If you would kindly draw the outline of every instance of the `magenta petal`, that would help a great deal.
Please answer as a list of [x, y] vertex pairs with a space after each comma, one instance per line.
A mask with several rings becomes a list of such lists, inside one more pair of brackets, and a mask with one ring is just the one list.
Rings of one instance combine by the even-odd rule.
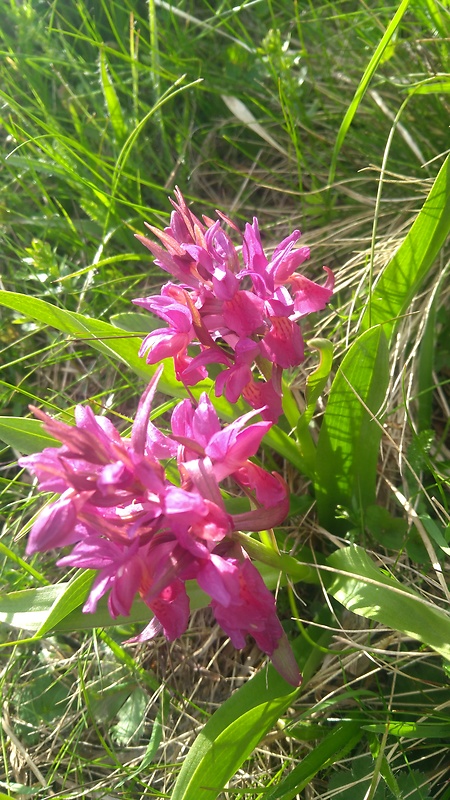
[[30, 532], [26, 549], [26, 553], [30, 555], [39, 551], [43, 552], [71, 544], [79, 538], [76, 530], [77, 516], [77, 507], [73, 500], [62, 495], [58, 500], [41, 510]]
[[115, 576], [111, 592], [108, 599], [108, 606], [111, 616], [115, 618], [120, 615], [125, 616], [129, 616], [134, 598], [140, 586], [142, 578], [143, 568], [141, 561], [138, 557], [134, 557], [119, 566]]
[[325, 285], [321, 286], [303, 276], [294, 275], [291, 279], [293, 289], [295, 293], [295, 301], [294, 305], [296, 313], [302, 316], [324, 309], [333, 294], [334, 282], [334, 277], [332, 272], [329, 268], [324, 267], [328, 275]]
[[239, 590], [238, 575], [238, 569], [234, 560], [228, 560], [212, 553], [210, 559], [203, 561], [197, 573], [197, 581], [201, 589], [207, 593], [211, 598], [225, 607], [228, 607], [232, 601], [232, 597], [237, 594]]
[[298, 366], [304, 359], [304, 347], [302, 335], [299, 325], [284, 317], [272, 317], [272, 325], [269, 331], [264, 336], [262, 344], [264, 355], [272, 362], [285, 369]]
[[90, 591], [88, 598], [83, 607], [83, 611], [87, 613], [93, 613], [96, 611], [97, 605], [102, 596], [108, 591], [113, 583], [114, 577], [112, 573], [101, 572], [95, 579]]
[[64, 448], [54, 448], [46, 448], [41, 452], [31, 455], [19, 458], [18, 461], [19, 466], [25, 468], [37, 477], [39, 482], [39, 488], [43, 491], [60, 492], [64, 492], [68, 486], [63, 463], [59, 458], [64, 452]]
[[154, 617], [150, 622], [141, 632], [141, 633], [125, 641], [125, 644], [131, 644], [138, 643], [150, 640], [162, 630], [162, 626], [160, 622]]
[[251, 368], [246, 364], [237, 365], [237, 364], [222, 371], [217, 377], [215, 381], [215, 394], [217, 398], [223, 394], [230, 403], [235, 404], [238, 400], [246, 386], [252, 378]]
[[[271, 427], [272, 423], [268, 421], [255, 423], [240, 431], [237, 425], [243, 418], [227, 426], [213, 437], [205, 449], [206, 454], [212, 459], [214, 467], [214, 474], [217, 480], [221, 481], [242, 467], [250, 457], [256, 454], [262, 439]], [[259, 412], [257, 410], [248, 414], [246, 418]]]
[[241, 337], [249, 337], [262, 327], [264, 323], [264, 304], [263, 300], [251, 292], [243, 290], [236, 292], [232, 300], [225, 301], [223, 307], [223, 315], [224, 321], [227, 327]]
[[147, 432], [151, 408], [158, 382], [164, 367], [160, 365], [155, 372], [139, 402], [138, 407], [132, 429], [131, 438], [131, 443], [134, 450], [143, 455], [147, 441]]
[[173, 641], [184, 633], [187, 627], [190, 612], [189, 601], [184, 585], [181, 580], [176, 580], [162, 591], [159, 596], [150, 602], [149, 606], [162, 626], [164, 634], [169, 641]]

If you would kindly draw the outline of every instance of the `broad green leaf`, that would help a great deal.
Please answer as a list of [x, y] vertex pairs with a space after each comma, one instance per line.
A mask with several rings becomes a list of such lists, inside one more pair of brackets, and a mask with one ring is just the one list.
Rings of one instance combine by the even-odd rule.
[[[108, 357], [118, 360], [127, 365], [142, 378], [148, 382], [157, 367], [147, 365], [144, 359], [140, 358], [138, 354], [140, 342], [140, 337], [121, 333], [111, 324], [59, 308], [38, 298], [0, 290], [0, 304], [12, 309], [24, 315], [85, 342]], [[181, 386], [176, 380], [170, 364], [166, 363], [159, 385], [162, 392], [181, 397], [186, 396]]]
[[109, 117], [114, 131], [115, 136], [118, 141], [123, 141], [127, 135], [127, 127], [123, 116], [121, 107], [109, 70], [107, 59], [104, 50], [100, 49], [100, 71], [101, 83], [103, 94], [107, 108]]
[[[0, 304], [86, 342], [91, 346], [105, 355], [126, 364], [139, 376], [148, 382], [156, 369], [156, 365], [149, 366], [138, 354], [141, 338], [130, 334], [121, 335], [113, 325], [59, 308], [38, 298], [11, 292], [0, 290]], [[274, 425], [265, 438], [265, 443], [288, 460], [294, 466], [301, 471], [305, 465], [296, 445], [289, 435]], [[249, 409], [242, 403], [231, 404], [223, 398], [214, 397], [212, 380], [207, 379], [192, 387], [192, 394], [197, 398], [203, 390], [209, 393], [219, 415], [225, 420], [230, 421]], [[164, 370], [158, 385], [160, 391], [172, 397], [184, 399], [187, 391], [176, 379], [172, 361], [167, 358], [164, 362]]]
[[326, 527], [333, 525], [337, 507], [364, 509], [375, 502], [376, 475], [379, 446], [382, 432], [377, 416], [384, 399], [388, 383], [389, 372], [387, 344], [382, 328], [378, 327], [369, 330], [355, 341], [345, 356], [333, 382], [321, 427], [317, 446], [315, 487], [320, 523]]
[[110, 321], [115, 327], [128, 332], [144, 335], [152, 331], [161, 326], [161, 320], [148, 314], [144, 314], [137, 312], [123, 312], [111, 316]]
[[366, 618], [371, 619], [414, 638], [433, 649], [446, 659], [450, 661], [450, 616], [441, 609], [425, 600], [393, 578], [387, 576], [377, 567], [363, 549], [355, 545], [340, 550], [332, 554], [326, 561], [329, 566], [343, 573], [334, 576], [327, 588], [329, 593], [350, 611]]
[[64, 620], [73, 611], [78, 608], [85, 599], [92, 583], [95, 573], [93, 570], [80, 570], [76, 574], [67, 584], [64, 591], [55, 601], [50, 609], [45, 621], [36, 632], [36, 637], [42, 637], [48, 632], [54, 629], [60, 621]]
[[42, 451], [45, 447], [60, 446], [61, 443], [45, 432], [40, 421], [32, 418], [12, 417], [0, 416], [0, 439], [21, 453], [27, 455]]
[[[220, 796], [226, 783], [233, 776], [261, 739], [297, 697], [302, 688], [293, 689], [270, 665], [267, 670], [262, 670], [238, 690], [220, 706], [201, 731], [184, 761], [170, 800], [213, 800]], [[323, 653], [314, 643], [306, 645], [302, 638], [294, 642], [293, 648], [303, 672], [305, 685], [323, 658]], [[328, 632], [320, 637], [318, 644], [330, 639]]]
[[[226, 783], [236, 772], [264, 735], [268, 732], [297, 696], [298, 689], [279, 695], [268, 690], [264, 691], [263, 684], [260, 680], [257, 687], [251, 685], [261, 675], [264, 681], [265, 676], [263, 671], [233, 695], [234, 709], [228, 702], [221, 706], [200, 733], [185, 759], [172, 796], [172, 800], [212, 800], [221, 794]], [[243, 697], [243, 688], [253, 688], [252, 696]]]
[[[8, 593], [0, 595], [0, 621], [16, 628], [21, 628], [32, 632], [38, 638], [49, 631], [63, 632], [120, 626], [141, 623], [148, 624], [153, 614], [147, 605], [138, 598], [134, 602], [129, 616], [112, 619], [108, 610], [106, 597], [101, 598], [95, 613], [84, 613], [81, 608], [88, 594], [94, 571], [87, 570], [77, 573], [71, 582], [62, 582], [54, 585]], [[193, 580], [186, 583], [192, 611], [209, 605], [210, 599], [197, 585]], [[256, 564], [268, 588], [273, 589], [278, 585], [280, 573], [278, 569], [262, 564]]]
[[347, 110], [338, 132], [332, 155], [329, 175], [328, 184], [332, 184], [335, 176], [338, 156], [347, 133], [364, 95], [376, 70], [383, 58], [409, 4], [409, 0], [402, 0], [394, 16], [388, 26], [380, 42], [372, 56], [357, 88], [353, 98]]
[[404, 315], [450, 233], [450, 156], [447, 157], [437, 176], [429, 194], [422, 208], [402, 244], [384, 270], [374, 287], [361, 323], [363, 330], [379, 324], [383, 325], [388, 340], [394, 332], [399, 319]]
[[[223, 787], [233, 776], [261, 739], [286, 710], [315, 673], [324, 656], [325, 649], [331, 638], [330, 630], [319, 633], [315, 629], [306, 643], [302, 636], [293, 642], [293, 649], [303, 676], [302, 688], [293, 690], [270, 664], [267, 670], [262, 670], [230, 697], [215, 713], [200, 732], [183, 763], [171, 800], [212, 800], [222, 795]], [[324, 622], [330, 623], [330, 619], [323, 618]]]
[[363, 733], [360, 722], [350, 720], [341, 723], [333, 730], [309, 753], [301, 761], [284, 780], [264, 794], [265, 800], [290, 800], [302, 791], [319, 771], [328, 767], [334, 763], [344, 754], [350, 751], [362, 737]]
[[8, 593], [0, 595], [0, 621], [13, 627], [33, 631], [38, 630], [44, 623], [53, 605], [63, 594], [68, 583], [60, 583], [52, 586], [48, 586]]

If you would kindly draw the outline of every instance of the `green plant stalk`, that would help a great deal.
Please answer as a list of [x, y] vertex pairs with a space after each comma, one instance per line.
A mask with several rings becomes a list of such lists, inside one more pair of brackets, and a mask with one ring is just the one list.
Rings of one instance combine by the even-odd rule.
[[[233, 537], [243, 548], [248, 554], [252, 558], [276, 569], [285, 574], [294, 581], [303, 581], [307, 583], [319, 584], [320, 582], [316, 568], [300, 562], [292, 556], [282, 553], [278, 553], [273, 549], [242, 532], [237, 531], [233, 533]], [[310, 549], [305, 547], [299, 552], [305, 557], [305, 562], [312, 561], [312, 553]]]

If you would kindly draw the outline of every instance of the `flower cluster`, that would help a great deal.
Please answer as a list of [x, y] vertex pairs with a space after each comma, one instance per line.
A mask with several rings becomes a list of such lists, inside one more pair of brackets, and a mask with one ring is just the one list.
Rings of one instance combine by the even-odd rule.
[[[76, 426], [67, 425], [34, 408], [46, 431], [61, 442], [63, 446], [48, 448], [41, 453], [21, 458], [19, 462], [37, 477], [41, 490], [57, 493], [61, 496], [41, 510], [31, 529], [27, 549], [28, 554], [73, 545], [71, 553], [60, 558], [57, 564], [99, 570], [83, 610], [94, 612], [101, 597], [107, 593], [110, 616], [129, 615], [134, 598], [138, 594], [154, 614], [152, 621], [134, 641], [148, 640], [161, 629], [170, 641], [184, 633], [189, 619], [189, 600], [184, 583], [193, 578], [210, 597], [215, 617], [237, 648], [244, 647], [246, 634], [251, 634], [260, 648], [270, 656], [277, 670], [295, 686], [301, 681], [295, 659], [276, 613], [274, 598], [244, 550], [233, 537], [234, 530], [259, 531], [283, 522], [288, 510], [288, 492], [282, 479], [250, 461], [272, 423], [268, 421], [252, 422], [258, 411], [251, 411], [223, 428], [207, 395], [203, 394], [195, 407], [189, 399], [179, 402], [171, 416], [171, 434], [164, 434], [149, 421], [151, 405], [161, 371], [159, 367], [140, 401], [129, 438], [120, 435], [108, 418], [95, 415], [89, 407], [76, 407]], [[219, 484], [232, 481], [250, 498], [250, 510], [239, 514], [228, 514]]]
[[242, 396], [254, 410], [264, 407], [263, 418], [276, 422], [281, 414], [281, 379], [283, 369], [297, 367], [304, 359], [304, 344], [299, 322], [304, 316], [324, 308], [333, 293], [334, 280], [332, 272], [326, 266], [327, 277], [324, 285], [317, 284], [296, 271], [310, 256], [309, 247], [294, 248], [301, 234], [297, 229], [279, 244], [269, 261], [263, 250], [257, 219], [246, 225], [241, 247], [236, 248], [220, 222], [225, 222], [241, 236], [237, 227], [220, 212], [216, 222], [204, 216], [202, 223], [188, 208], [181, 192], [177, 189], [170, 225], [162, 231], [149, 225], [151, 231], [161, 240], [162, 246], [142, 236], [136, 237], [155, 255], [155, 263], [178, 280], [166, 284], [159, 295], [136, 299], [135, 303], [149, 310], [166, 322], [169, 326], [152, 331], [144, 340], [140, 352], [152, 365], [168, 357], [173, 357], [177, 378], [186, 386], [194, 385], [206, 377], [206, 365], [221, 365], [222, 370], [215, 380], [216, 396], [224, 395], [233, 404]]

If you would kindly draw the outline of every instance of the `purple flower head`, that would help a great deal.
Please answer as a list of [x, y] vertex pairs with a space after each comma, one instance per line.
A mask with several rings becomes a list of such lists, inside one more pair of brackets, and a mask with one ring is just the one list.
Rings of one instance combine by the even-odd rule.
[[[216, 222], [204, 216], [202, 223], [189, 209], [180, 191], [176, 188], [170, 224], [163, 232], [149, 225], [162, 244], [137, 236], [155, 257], [155, 263], [175, 278], [180, 284], [168, 283], [159, 295], [133, 301], [163, 318], [169, 327], [155, 330], [145, 338], [140, 351], [152, 365], [162, 358], [173, 356], [177, 378], [187, 386], [196, 384], [205, 377], [207, 364], [222, 365], [223, 369], [216, 380], [216, 393], [234, 404], [241, 395], [255, 410], [266, 404], [266, 418], [276, 422], [282, 410], [280, 370], [297, 367], [304, 359], [304, 344], [299, 322], [302, 317], [325, 308], [333, 293], [334, 275], [325, 267], [328, 275], [324, 285], [320, 285], [296, 271], [310, 257], [309, 247], [295, 248], [301, 232], [295, 231], [278, 245], [270, 258], [264, 253], [257, 219], [246, 225], [243, 237], [232, 222], [219, 212]], [[241, 244], [236, 247], [222, 226], [227, 223], [241, 238]], [[261, 370], [260, 359], [266, 359], [266, 368]]]
[[[135, 641], [144, 641], [162, 630], [170, 641], [185, 632], [189, 617], [189, 602], [184, 582], [194, 579], [209, 593], [217, 619], [234, 642], [242, 646], [247, 634], [252, 635], [263, 651], [271, 657], [287, 680], [298, 683], [298, 672], [285, 665], [293, 658], [276, 615], [273, 597], [232, 535], [238, 530], [257, 531], [282, 523], [288, 511], [288, 491], [282, 479], [251, 462], [271, 421], [253, 421], [258, 412], [250, 411], [223, 429], [208, 397], [204, 393], [195, 407], [189, 400], [182, 401], [173, 410], [170, 434], [158, 430], [148, 419], [161, 370], [160, 366], [141, 398], [129, 437], [122, 436], [107, 418], [95, 416], [90, 408], [77, 406], [73, 427], [35, 410], [46, 430], [61, 441], [61, 447], [46, 448], [42, 453], [22, 458], [19, 463], [36, 475], [41, 488], [61, 495], [42, 509], [32, 525], [27, 548], [28, 554], [71, 546], [71, 551], [60, 558], [57, 565], [98, 571], [83, 610], [94, 613], [101, 598], [106, 597], [111, 617], [128, 616], [137, 595], [155, 616]], [[249, 510], [240, 514], [228, 513], [219, 484], [224, 480], [230, 481], [249, 498]], [[170, 471], [163, 465], [166, 460], [172, 465]], [[287, 653], [279, 660], [280, 647]], [[175, 464], [179, 478], [172, 476]]]

